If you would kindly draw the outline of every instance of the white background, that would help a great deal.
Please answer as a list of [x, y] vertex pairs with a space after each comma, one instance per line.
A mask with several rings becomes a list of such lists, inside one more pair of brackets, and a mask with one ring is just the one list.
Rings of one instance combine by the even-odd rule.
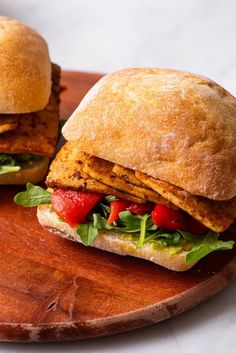
[[90, 0], [0, 0], [0, 13], [20, 19], [38, 30], [48, 40], [52, 59], [60, 64], [64, 68], [89, 71], [109, 72], [126, 67], [147, 66], [178, 68], [206, 75], [220, 83], [236, 95], [236, 67], [235, 63], [236, 49], [236, 1], [230, 0]]
[[[236, 96], [236, 1], [228, 0], [105, 0], [0, 0], [0, 13], [22, 20], [40, 32], [48, 42], [52, 59], [64, 68], [73, 70], [108, 72], [126, 67], [151, 66], [177, 68], [202, 74], [208, 76], [221, 84]], [[134, 352], [157, 353], [168, 352], [209, 353], [236, 352], [236, 283], [232, 283], [228, 288], [206, 303], [178, 317], [156, 325], [129, 333], [110, 337], [72, 343], [31, 345], [15, 344], [0, 344], [0, 353], [14, 352], [68, 352]]]

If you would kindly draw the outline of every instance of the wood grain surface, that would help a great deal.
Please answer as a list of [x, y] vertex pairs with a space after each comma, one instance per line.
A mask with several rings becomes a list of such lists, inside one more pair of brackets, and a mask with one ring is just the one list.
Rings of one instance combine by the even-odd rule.
[[[42, 229], [36, 219], [36, 209], [22, 208], [14, 204], [12, 200], [15, 193], [23, 189], [18, 187], [1, 187], [0, 216], [0, 340], [11, 341], [48, 341], [69, 340], [107, 335], [137, 328], [170, 318], [204, 301], [227, 285], [236, 276], [236, 263], [235, 250], [210, 255], [191, 270], [184, 273], [173, 272], [143, 260], [129, 257], [122, 257], [74, 243], [56, 236]], [[67, 118], [87, 91], [102, 75], [87, 73], [64, 72], [62, 82], [65, 89], [62, 93], [62, 118]], [[234, 237], [236, 231], [233, 226], [224, 237]]]

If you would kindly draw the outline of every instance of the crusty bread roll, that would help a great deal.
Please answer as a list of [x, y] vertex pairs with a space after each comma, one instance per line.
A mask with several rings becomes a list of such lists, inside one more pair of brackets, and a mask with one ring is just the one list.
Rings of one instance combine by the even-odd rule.
[[215, 200], [227, 200], [236, 196], [236, 99], [221, 87], [212, 81], [200, 76], [176, 70], [138, 68], [125, 70], [108, 75], [101, 79], [88, 93], [63, 128], [63, 134], [67, 140], [77, 140], [78, 148], [91, 154], [132, 169], [140, 171], [154, 177], [178, 186], [192, 194], [200, 195]]
[[[99, 230], [99, 234], [92, 246], [104, 250], [121, 255], [128, 255], [148, 260], [174, 271], [185, 271], [192, 267], [196, 263], [186, 264], [185, 261], [186, 252], [184, 250], [177, 254], [170, 253], [169, 247], [154, 248], [148, 243], [137, 249], [134, 241], [128, 239], [127, 234], [125, 233], [110, 231], [108, 231], [104, 230]], [[46, 205], [40, 205], [37, 210], [37, 216], [40, 223], [44, 228], [64, 238], [77, 242], [81, 242], [80, 238], [77, 234], [75, 229], [58, 217], [55, 212], [53, 212], [51, 208]]]
[[43, 158], [35, 161], [31, 164], [29, 164], [18, 171], [16, 172], [8, 173], [0, 175], [0, 185], [24, 185], [28, 182], [35, 184], [44, 179], [45, 176], [48, 170], [49, 162], [49, 158], [45, 157]]
[[0, 105], [0, 114], [12, 114], [32, 112], [42, 110], [47, 105], [51, 91], [51, 64], [47, 45], [43, 38], [33, 30], [25, 25], [15, 20], [5, 17], [0, 16]]

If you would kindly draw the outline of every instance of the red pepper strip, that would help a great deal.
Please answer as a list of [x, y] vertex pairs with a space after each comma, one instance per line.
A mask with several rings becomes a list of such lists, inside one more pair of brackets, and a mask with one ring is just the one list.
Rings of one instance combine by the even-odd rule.
[[140, 215], [147, 214], [151, 214], [151, 213], [156, 205], [150, 202], [146, 202], [148, 203], [142, 204], [133, 203], [126, 209], [128, 210], [133, 214]]
[[110, 204], [110, 212], [107, 223], [110, 224], [117, 221], [119, 218], [119, 213], [126, 210], [131, 204], [130, 202], [122, 200], [115, 200], [117, 201], [112, 201]]
[[58, 216], [65, 220], [69, 225], [73, 227], [79, 224], [85, 223], [87, 218], [88, 214], [91, 210], [101, 199], [104, 195], [99, 193], [95, 193], [87, 192], [80, 191], [68, 190], [57, 188], [52, 194], [51, 199], [52, 209], [56, 212]]
[[153, 223], [157, 225], [160, 228], [170, 231], [182, 230], [186, 229], [186, 222], [185, 218], [183, 214], [180, 210], [176, 210], [169, 208], [166, 206], [161, 204], [157, 204], [152, 214]]

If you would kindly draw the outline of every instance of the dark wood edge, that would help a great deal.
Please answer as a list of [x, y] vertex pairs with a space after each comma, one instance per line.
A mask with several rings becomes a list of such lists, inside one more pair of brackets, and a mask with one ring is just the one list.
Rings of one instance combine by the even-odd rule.
[[1, 332], [0, 341], [12, 341], [13, 337], [8, 337], [8, 332], [15, 332], [14, 341], [18, 342], [61, 341], [90, 338], [124, 332], [156, 323], [175, 316], [203, 302], [226, 287], [236, 276], [236, 256], [234, 256], [228, 264], [220, 271], [203, 282], [193, 288], [162, 302], [148, 306], [143, 309], [140, 309], [113, 317], [107, 317], [103, 319], [93, 320], [81, 323], [75, 322], [66, 324], [56, 323], [52, 325], [48, 324], [41, 324], [37, 326], [25, 323], [8, 323], [0, 324], [0, 330]]

